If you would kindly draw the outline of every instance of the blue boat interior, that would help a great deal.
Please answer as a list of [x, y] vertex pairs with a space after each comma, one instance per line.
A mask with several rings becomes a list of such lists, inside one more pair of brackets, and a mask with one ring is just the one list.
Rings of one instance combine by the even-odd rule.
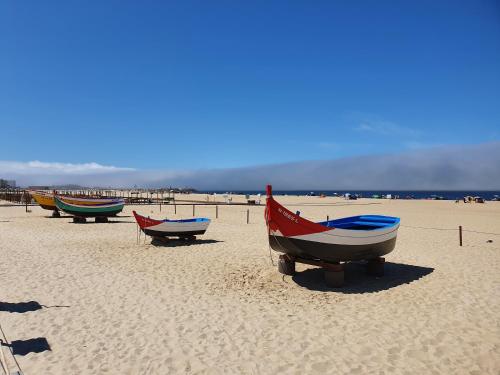
[[373, 230], [382, 229], [394, 226], [400, 222], [400, 218], [396, 217], [385, 216], [377, 215], [362, 215], [360, 216], [356, 216], [320, 222], [318, 224], [328, 227], [335, 228], [353, 230]]
[[174, 222], [181, 223], [198, 222], [206, 222], [211, 221], [207, 218], [191, 218], [193, 219], [188, 219], [172, 220], [166, 219], [161, 221], [164, 222]]

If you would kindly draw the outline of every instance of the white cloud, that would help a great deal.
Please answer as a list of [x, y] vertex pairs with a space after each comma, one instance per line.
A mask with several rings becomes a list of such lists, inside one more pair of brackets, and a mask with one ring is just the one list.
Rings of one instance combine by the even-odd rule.
[[33, 161], [24, 162], [14, 161], [0, 161], [0, 174], [5, 175], [15, 174], [18, 175], [37, 175], [41, 174], [46, 175], [80, 175], [97, 174], [130, 171], [135, 170], [132, 168], [123, 168], [119, 167], [102, 165], [94, 162], [77, 164], [70, 163], [50, 162], [43, 162], [37, 160]]

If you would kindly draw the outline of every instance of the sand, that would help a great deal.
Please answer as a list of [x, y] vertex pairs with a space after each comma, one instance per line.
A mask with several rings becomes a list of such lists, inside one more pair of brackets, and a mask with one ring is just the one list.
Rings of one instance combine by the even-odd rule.
[[[250, 207], [250, 224], [246, 224], [246, 206], [219, 206], [219, 218], [215, 219], [215, 207], [197, 207], [196, 215], [214, 218], [206, 234], [195, 245], [175, 241], [165, 246], [153, 246], [149, 239], [136, 243], [136, 225], [131, 215], [131, 209], [150, 216], [191, 217], [192, 206], [177, 206], [177, 215], [173, 215], [173, 207], [143, 206], [127, 207], [120, 217], [107, 224], [73, 224], [69, 218], [50, 219], [50, 212], [34, 206], [28, 214], [23, 207], [0, 207], [0, 301], [15, 304], [34, 301], [26, 312], [12, 312], [14, 305], [0, 305], [0, 323], [9, 341], [45, 338], [51, 349], [15, 357], [26, 374], [165, 374], [170, 373], [215, 374], [338, 373], [361, 374], [500, 374], [500, 236], [464, 232], [464, 246], [459, 248], [457, 227], [462, 224], [464, 229], [500, 233], [500, 202], [489, 202], [483, 205], [436, 201], [372, 200], [345, 201], [339, 198], [297, 197], [276, 197], [280, 201], [314, 220], [367, 213], [401, 216], [402, 222], [395, 251], [386, 256], [386, 275], [380, 279], [367, 276], [359, 264], [347, 265], [345, 287], [331, 290], [323, 282], [321, 269], [298, 264], [296, 276], [282, 276], [272, 264], [268, 247], [262, 207]], [[190, 195], [182, 198], [206, 200], [205, 196]], [[278, 254], [272, 251], [271, 256], [276, 264]], [[243, 201], [243, 197], [235, 197], [233, 201]]]

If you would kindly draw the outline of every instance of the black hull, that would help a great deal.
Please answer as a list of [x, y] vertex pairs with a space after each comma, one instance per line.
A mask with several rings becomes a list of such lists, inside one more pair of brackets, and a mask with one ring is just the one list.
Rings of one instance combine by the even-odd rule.
[[149, 236], [156, 237], [187, 237], [204, 234], [207, 231], [205, 230], [192, 231], [172, 232], [158, 231], [146, 229], [143, 229], [144, 233]]
[[394, 249], [396, 242], [396, 237], [392, 239], [379, 243], [364, 245], [347, 245], [329, 244], [279, 236], [269, 235], [269, 244], [273, 250], [294, 256], [309, 259], [317, 259], [329, 262], [354, 261], [374, 259], [385, 255], [389, 253]]
[[85, 218], [91, 217], [89, 218], [96, 217], [113, 217], [115, 216], [123, 210], [121, 209], [115, 212], [99, 213], [87, 213], [77, 212], [68, 210], [64, 210], [62, 211], [72, 216], [81, 217], [87, 217]]

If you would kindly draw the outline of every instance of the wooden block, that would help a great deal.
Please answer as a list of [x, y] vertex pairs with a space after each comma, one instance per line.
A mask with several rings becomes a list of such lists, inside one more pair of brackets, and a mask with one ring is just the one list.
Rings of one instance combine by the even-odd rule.
[[281, 255], [279, 256], [278, 265], [278, 271], [282, 274], [291, 276], [295, 274], [295, 261], [289, 258], [289, 257], [285, 255]]

